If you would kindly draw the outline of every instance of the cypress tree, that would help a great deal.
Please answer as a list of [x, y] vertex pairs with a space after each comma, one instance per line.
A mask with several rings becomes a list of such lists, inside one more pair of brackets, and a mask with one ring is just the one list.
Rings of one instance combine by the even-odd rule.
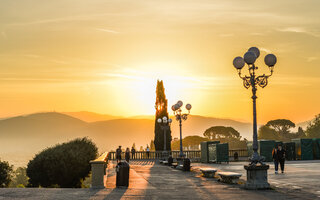
[[[157, 80], [156, 95], [156, 101], [155, 106], [156, 110], [155, 121], [155, 135], [154, 142], [156, 151], [163, 151], [164, 147], [164, 133], [160, 126], [157, 122], [157, 119], [160, 118], [162, 119], [165, 115], [168, 119], [167, 102], [167, 98], [166, 100], [164, 85], [162, 79], [161, 81]], [[172, 138], [171, 133], [171, 129], [169, 129], [166, 133], [166, 150], [169, 151], [171, 150], [171, 142]]]

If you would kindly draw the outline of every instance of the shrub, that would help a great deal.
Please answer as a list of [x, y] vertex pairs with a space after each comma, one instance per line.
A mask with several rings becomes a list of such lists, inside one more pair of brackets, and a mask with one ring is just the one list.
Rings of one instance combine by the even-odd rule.
[[1, 161], [0, 159], [0, 188], [4, 187], [8, 187], [8, 186], [11, 181], [12, 176], [13, 168], [8, 162], [4, 161]]
[[26, 168], [24, 167], [18, 167], [13, 173], [12, 179], [10, 183], [9, 187], [26, 187], [28, 183], [28, 178], [26, 174]]
[[57, 187], [81, 187], [82, 180], [86, 178], [90, 171], [90, 164], [89, 162], [97, 157], [97, 148], [95, 144], [90, 140], [86, 138], [82, 138], [80, 139], [76, 139], [66, 143], [60, 144], [50, 148], [44, 150], [35, 156], [33, 160], [29, 161], [27, 168], [27, 174], [29, 178], [29, 186], [34, 187]]

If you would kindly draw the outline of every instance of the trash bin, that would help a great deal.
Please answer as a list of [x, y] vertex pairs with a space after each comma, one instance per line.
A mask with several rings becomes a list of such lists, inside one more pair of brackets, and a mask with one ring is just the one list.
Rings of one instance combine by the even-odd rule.
[[169, 156], [168, 159], [168, 166], [172, 166], [173, 160], [172, 156]]
[[185, 158], [183, 161], [183, 171], [190, 171], [190, 164], [191, 162], [189, 158]]
[[129, 183], [129, 173], [130, 167], [128, 162], [124, 161], [125, 162], [119, 162], [116, 167], [116, 187], [128, 187]]
[[238, 161], [238, 156], [239, 158], [238, 153], [239, 152], [235, 152], [234, 155], [234, 161]]

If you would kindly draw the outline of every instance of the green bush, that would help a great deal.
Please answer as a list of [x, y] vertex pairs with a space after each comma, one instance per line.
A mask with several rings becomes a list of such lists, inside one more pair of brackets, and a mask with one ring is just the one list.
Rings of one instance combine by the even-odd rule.
[[13, 173], [12, 179], [9, 185], [9, 187], [21, 187], [19, 188], [23, 187], [26, 187], [28, 184], [28, 178], [26, 174], [26, 168], [24, 167], [18, 167]]
[[27, 175], [29, 178], [29, 186], [34, 187], [57, 187], [65, 187], [69, 188], [80, 187], [82, 182], [88, 175], [90, 171], [90, 164], [89, 162], [97, 157], [97, 148], [95, 144], [90, 140], [86, 138], [82, 138], [80, 139], [76, 139], [66, 143], [56, 145], [56, 146], [46, 149], [35, 156], [33, 160], [29, 161], [27, 168]]
[[0, 188], [7, 187], [8, 187], [9, 184], [11, 180], [12, 176], [13, 168], [8, 162], [4, 161], [1, 161], [0, 159]]

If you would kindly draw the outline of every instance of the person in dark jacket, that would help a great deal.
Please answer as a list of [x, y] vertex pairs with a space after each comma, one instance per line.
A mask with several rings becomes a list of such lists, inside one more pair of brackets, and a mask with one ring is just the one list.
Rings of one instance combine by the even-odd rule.
[[277, 153], [278, 149], [276, 148], [274, 148], [272, 152], [272, 155], [275, 167], [275, 174], [278, 174], [278, 167], [279, 163]]
[[279, 164], [280, 162], [281, 173], [284, 173], [285, 157], [285, 149], [282, 148], [282, 145], [280, 145], [279, 144], [277, 153]]
[[132, 147], [131, 151], [132, 157], [132, 159], [135, 159], [135, 150], [133, 146]]
[[121, 161], [121, 152], [122, 154], [121, 146], [119, 146], [116, 150], [116, 157], [117, 163]]
[[283, 149], [281, 145], [279, 145], [278, 148], [274, 148], [272, 154], [275, 166], [275, 174], [278, 174], [278, 168], [280, 162], [280, 164], [281, 172], [284, 173], [285, 154], [285, 150]]
[[125, 159], [128, 163], [130, 159], [130, 150], [128, 147], [125, 152]]

